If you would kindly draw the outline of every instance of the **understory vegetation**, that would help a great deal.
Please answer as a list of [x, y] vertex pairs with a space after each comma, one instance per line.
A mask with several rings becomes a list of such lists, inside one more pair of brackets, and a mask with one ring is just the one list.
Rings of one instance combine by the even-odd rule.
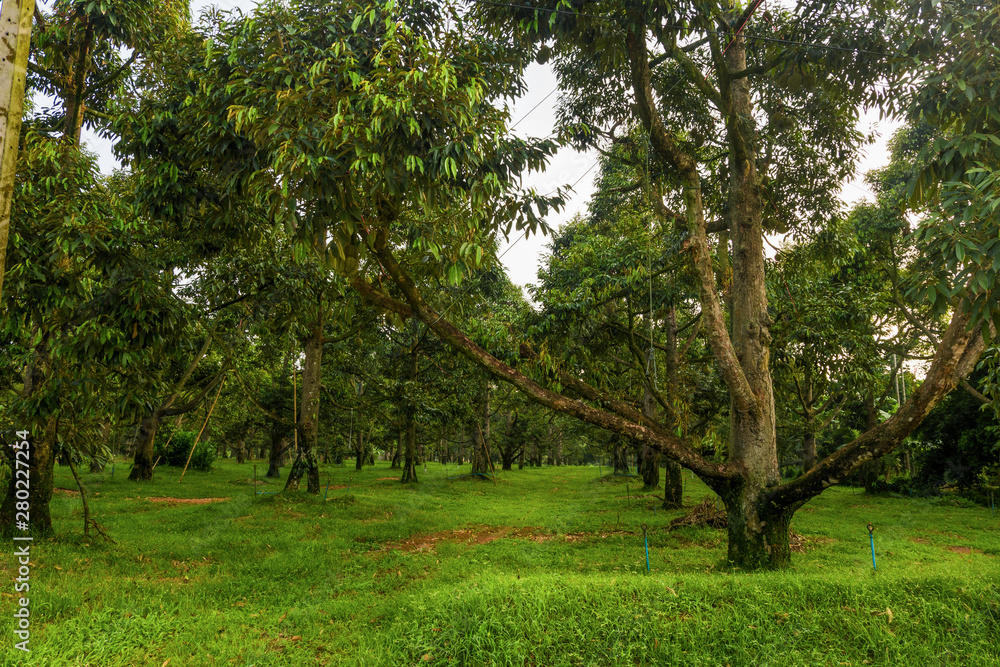
[[[664, 511], [661, 496], [642, 489], [641, 481], [594, 466], [549, 466], [499, 473], [495, 482], [466, 476], [470, 465], [430, 463], [419, 485], [399, 485], [398, 472], [381, 462], [357, 472], [350, 466], [323, 465], [320, 495], [281, 490], [278, 480], [264, 481], [260, 463], [218, 460], [210, 473], [189, 470], [181, 484], [174, 467], [141, 486], [127, 480], [127, 463], [122, 458], [99, 473], [81, 473], [92, 511], [113, 542], [79, 533], [82, 504], [67, 466], [56, 467], [52, 516], [58, 538], [32, 543], [32, 664], [113, 667], [231, 665], [539, 665], [993, 665], [1000, 661], [1000, 517], [954, 496], [915, 499], [868, 495], [847, 487], [833, 487], [797, 512], [791, 527], [792, 566], [783, 572], [745, 573], [726, 565], [726, 530], [702, 526], [669, 526], [715, 494], [686, 471], [682, 478], [685, 509]], [[873, 567], [866, 523], [873, 523], [877, 572]], [[15, 660], [10, 642], [3, 643], [0, 663]], [[650, 572], [646, 572], [642, 525], [647, 527]], [[2, 562], [4, 579], [14, 577], [13, 558]], [[1, 632], [11, 637], [9, 614]]]

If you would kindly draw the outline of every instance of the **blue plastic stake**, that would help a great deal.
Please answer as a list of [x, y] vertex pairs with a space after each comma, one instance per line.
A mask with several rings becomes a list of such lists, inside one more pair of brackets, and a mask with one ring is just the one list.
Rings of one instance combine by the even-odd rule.
[[115, 467], [115, 463], [113, 463], [111, 475], [111, 479], [113, 482]]
[[871, 548], [873, 566], [873, 570], [877, 570], [874, 547], [873, 534], [874, 526], [869, 522], [867, 527], [869, 532]]
[[330, 484], [330, 476], [328, 473], [328, 484], [326, 485], [326, 489], [324, 495], [324, 501], [326, 501]]
[[645, 552], [647, 572], [650, 572], [649, 555], [648, 546], [647, 529], [647, 525], [643, 522], [642, 527], [644, 538]]

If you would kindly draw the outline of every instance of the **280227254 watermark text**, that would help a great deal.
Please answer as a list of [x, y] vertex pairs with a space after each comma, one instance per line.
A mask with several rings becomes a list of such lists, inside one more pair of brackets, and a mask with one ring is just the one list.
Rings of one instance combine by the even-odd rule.
[[29, 598], [23, 594], [30, 592], [30, 548], [33, 537], [29, 534], [30, 522], [30, 468], [31, 446], [27, 431], [16, 431], [17, 440], [11, 445], [15, 452], [11, 483], [15, 485], [15, 527], [21, 534], [14, 534], [14, 555], [18, 562], [17, 575], [14, 580], [15, 601], [14, 622], [15, 645], [16, 649], [29, 653], [30, 629], [30, 621]]

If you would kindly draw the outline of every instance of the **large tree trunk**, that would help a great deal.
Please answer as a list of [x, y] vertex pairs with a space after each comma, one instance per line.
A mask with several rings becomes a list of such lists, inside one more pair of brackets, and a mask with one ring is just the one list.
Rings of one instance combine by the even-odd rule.
[[[16, 442], [27, 442], [29, 446], [15, 450], [9, 447], [4, 448], [12, 471], [11, 478], [0, 512], [0, 528], [5, 536], [16, 535], [50, 536], [53, 532], [50, 509], [50, 503], [53, 493], [53, 482], [57, 420], [55, 416], [46, 420], [40, 434], [29, 432], [26, 440]], [[24, 462], [27, 462], [27, 498], [18, 498], [18, 490], [25, 490], [17, 482], [24, 479]]]
[[[9, 447], [3, 448], [11, 469], [11, 477], [4, 500], [0, 509], [0, 530], [5, 536], [22, 535], [27, 531], [34, 536], [47, 536], [53, 533], [49, 503], [53, 494], [53, 481], [58, 422], [58, 417], [53, 416], [41, 420], [41, 427], [29, 428], [23, 439], [16, 434], [18, 445], [16, 449]], [[43, 384], [49, 365], [45, 351], [38, 351], [34, 360], [27, 364], [24, 374], [23, 397], [28, 400]], [[27, 490], [27, 498], [18, 498], [18, 491], [22, 497]], [[44, 343], [38, 350], [45, 350]]]
[[[756, 141], [752, 127], [743, 119], [752, 118], [748, 79], [744, 77], [729, 82], [731, 108], [726, 115], [731, 148], [729, 206], [733, 269], [731, 327], [732, 346], [751, 395], [749, 402], [732, 398], [730, 403], [731, 429], [729, 460], [743, 466], [744, 474], [722, 495], [729, 514], [729, 561], [740, 568], [781, 567], [788, 564], [788, 524], [792, 514], [763, 515], [761, 506], [762, 492], [781, 483], [777, 452], [773, 387], [769, 362], [770, 326], [765, 279], [761, 200], [754, 149]], [[745, 41], [738, 36], [726, 54], [728, 72], [744, 71], [746, 67]]]
[[679, 463], [669, 458], [663, 458], [665, 472], [664, 483], [664, 496], [662, 506], [665, 509], [679, 509], [683, 507], [683, 481], [682, 477], [683, 471]]
[[141, 421], [134, 455], [133, 466], [128, 478], [133, 481], [148, 481], [153, 479], [154, 455], [154, 446], [156, 433], [161, 417], [161, 412], [158, 410], [151, 415], [144, 416]]
[[285, 489], [297, 489], [302, 476], [307, 475], [307, 492], [317, 495], [320, 491], [320, 475], [315, 453], [317, 448], [320, 402], [323, 343], [323, 320], [321, 316], [317, 316], [310, 329], [310, 334], [305, 343], [304, 365], [302, 374], [301, 403], [299, 419], [296, 427], [299, 434], [299, 449], [285, 485]]

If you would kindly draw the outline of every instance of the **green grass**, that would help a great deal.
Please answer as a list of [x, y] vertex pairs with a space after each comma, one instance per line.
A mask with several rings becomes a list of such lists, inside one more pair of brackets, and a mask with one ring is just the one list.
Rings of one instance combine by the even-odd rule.
[[[326, 467], [333, 482], [326, 502], [303, 493], [253, 496], [252, 465], [218, 461], [212, 473], [189, 473], [179, 485], [177, 469], [158, 467], [156, 481], [139, 485], [126, 480], [128, 465], [119, 461], [113, 481], [110, 472], [84, 476], [93, 512], [117, 543], [82, 536], [81, 502], [76, 494], [60, 493], [51, 502], [58, 538], [33, 543], [30, 602], [33, 623], [29, 657], [14, 649], [11, 616], [4, 613], [1, 664], [125, 666], [290, 665], [676, 665], [997, 665], [1000, 661], [1000, 520], [981, 507], [962, 507], [948, 501], [873, 498], [835, 487], [797, 512], [792, 529], [806, 538], [807, 552], [794, 554], [791, 571], [748, 575], [725, 568], [725, 532], [706, 528], [664, 529], [680, 512], [653, 511], [657, 499], [621, 478], [600, 480], [597, 467], [527, 469], [501, 474], [498, 483], [449, 478], [469, 469], [431, 464], [418, 485], [402, 486], [385, 462], [356, 474], [352, 468]], [[696, 503], [711, 493], [686, 473], [686, 504]], [[149, 497], [229, 499], [211, 504], [168, 504], [149, 501]], [[874, 523], [878, 572], [872, 572], [866, 522]], [[652, 573], [646, 573], [641, 524], [647, 523]], [[75, 488], [67, 468], [57, 468], [56, 487]], [[2, 562], [7, 581], [16, 576], [13, 556]], [[260, 488], [280, 491], [280, 481]], [[13, 585], [1, 592], [11, 601]]]

